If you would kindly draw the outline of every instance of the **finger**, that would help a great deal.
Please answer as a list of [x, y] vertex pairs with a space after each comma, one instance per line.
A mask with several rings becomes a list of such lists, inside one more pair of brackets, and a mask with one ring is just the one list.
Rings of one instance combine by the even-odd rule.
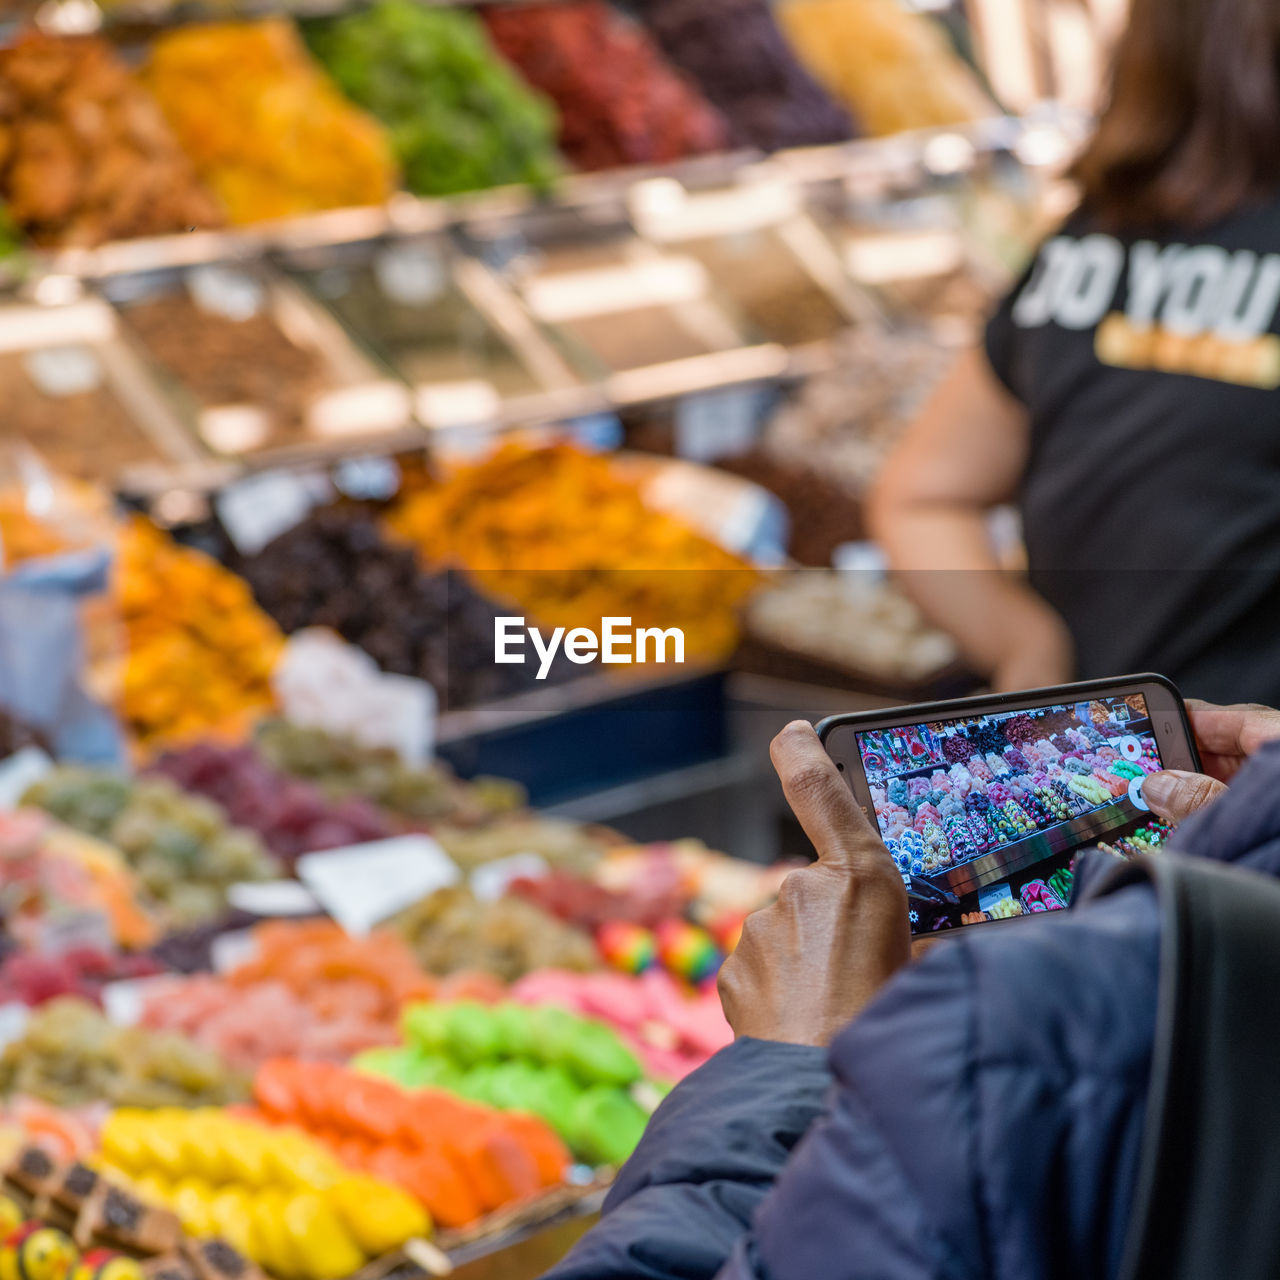
[[1187, 710], [1202, 754], [1207, 757], [1241, 758], [1253, 755], [1265, 742], [1280, 738], [1280, 711], [1256, 704], [1238, 704], [1230, 706], [1220, 706], [1197, 700], [1187, 700]]
[[1167, 770], [1147, 776], [1142, 788], [1143, 796], [1153, 812], [1166, 820], [1176, 824], [1216, 800], [1228, 788], [1221, 782], [1208, 776], [1179, 770]]
[[822, 746], [812, 726], [807, 721], [796, 721], [787, 725], [772, 741], [770, 753], [789, 805], [822, 861], [846, 863], [876, 853], [886, 857], [882, 843], [856, 802], [849, 788]]

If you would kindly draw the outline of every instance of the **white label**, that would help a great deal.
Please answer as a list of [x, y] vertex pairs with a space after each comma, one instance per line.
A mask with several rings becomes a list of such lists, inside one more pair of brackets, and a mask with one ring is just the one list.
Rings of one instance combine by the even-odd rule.
[[899, 280], [929, 278], [949, 274], [962, 268], [965, 258], [963, 245], [955, 233], [947, 231], [927, 231], [861, 235], [849, 238], [846, 248], [846, 261], [849, 271], [856, 279], [869, 284], [881, 284]]
[[85, 949], [108, 953], [114, 949], [114, 935], [109, 919], [104, 911], [84, 909], [69, 909], [45, 917], [38, 925], [36, 931], [36, 949], [42, 953], [56, 955], [72, 950]]
[[703, 298], [708, 292], [708, 275], [702, 265], [690, 257], [665, 257], [618, 267], [559, 273], [534, 280], [526, 288], [526, 298], [531, 310], [545, 323], [557, 323], [649, 307], [687, 304]]
[[442, 255], [431, 247], [420, 244], [396, 244], [381, 250], [374, 259], [373, 270], [379, 286], [385, 296], [394, 301], [409, 306], [425, 306], [444, 294], [450, 285], [450, 275]]
[[271, 418], [264, 410], [250, 405], [229, 405], [204, 410], [199, 414], [198, 429], [201, 436], [213, 450], [221, 454], [234, 455], [259, 449], [268, 441], [271, 430]]
[[491, 383], [476, 379], [420, 386], [415, 395], [415, 406], [418, 417], [423, 424], [435, 430], [485, 425], [494, 422], [501, 410], [501, 397]]
[[227, 902], [231, 908], [266, 917], [287, 917], [314, 914], [319, 910], [319, 903], [305, 886], [292, 879], [260, 882], [244, 882], [231, 885], [227, 892]]
[[0, 763], [0, 810], [15, 809], [27, 790], [45, 777], [53, 769], [53, 761], [45, 752], [35, 747], [26, 747]]
[[326, 500], [331, 492], [328, 480], [318, 474], [302, 475], [276, 471], [250, 476], [226, 487], [218, 496], [215, 503], [220, 519], [238, 550], [245, 555], [254, 555], [273, 539], [299, 523], [317, 503]]
[[401, 480], [401, 470], [393, 459], [382, 457], [354, 457], [340, 460], [334, 470], [334, 481], [338, 489], [347, 496], [359, 500], [386, 501], [398, 492]]
[[704, 462], [744, 452], [755, 442], [758, 424], [758, 393], [748, 389], [729, 389], [686, 397], [678, 405], [675, 422], [675, 449], [678, 456], [693, 461]]
[[297, 861], [297, 874], [321, 904], [349, 935], [366, 936], [377, 924], [436, 891], [459, 882], [462, 873], [437, 842], [424, 835], [410, 835], [329, 851], [307, 854]]
[[103, 380], [103, 370], [100, 362], [92, 350], [84, 345], [48, 347], [29, 352], [23, 358], [24, 367], [31, 379], [44, 394], [53, 397], [66, 397], [95, 391], [101, 387]]
[[744, 187], [691, 196], [677, 183], [661, 179], [635, 185], [628, 198], [637, 229], [648, 238], [664, 242], [750, 232], [775, 225], [801, 212], [801, 202], [797, 188], [780, 182], [752, 184]]
[[481, 865], [473, 870], [468, 881], [475, 897], [482, 901], [496, 901], [504, 895], [512, 882], [517, 879], [543, 879], [549, 872], [549, 866], [541, 856], [535, 853], [527, 852], [516, 854]]
[[1012, 899], [1013, 895], [1010, 885], [1004, 883], [980, 892], [979, 907], [984, 912], [988, 912], [999, 902]]
[[395, 430], [407, 425], [410, 417], [410, 397], [407, 388], [388, 379], [368, 382], [332, 390], [319, 397], [307, 410], [307, 426], [316, 435], [327, 439], [376, 434]]
[[261, 281], [245, 271], [222, 265], [210, 265], [194, 268], [186, 275], [186, 286], [191, 299], [201, 310], [237, 322], [244, 322], [258, 314], [266, 300], [265, 288]]
[[30, 1019], [30, 1011], [27, 1006], [19, 1002], [10, 1002], [0, 1006], [0, 1048], [20, 1039], [25, 1033]]

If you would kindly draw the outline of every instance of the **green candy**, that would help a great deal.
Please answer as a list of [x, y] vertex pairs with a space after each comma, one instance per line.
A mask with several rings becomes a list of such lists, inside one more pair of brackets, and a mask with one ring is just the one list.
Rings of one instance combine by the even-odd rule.
[[447, 1034], [447, 1049], [451, 1057], [464, 1066], [471, 1066], [492, 1061], [501, 1055], [501, 1040], [498, 1027], [490, 1008], [475, 1001], [459, 1001], [444, 1008], [444, 1018]]
[[536, 1060], [548, 1066], [562, 1065], [569, 1067], [574, 1039], [583, 1021], [563, 1010], [552, 1006], [543, 1006], [529, 1011], [533, 1054]]
[[574, 1110], [572, 1135], [569, 1142], [576, 1153], [593, 1163], [620, 1165], [632, 1154], [647, 1125], [648, 1117], [644, 1110], [622, 1090], [600, 1086], [583, 1092]]
[[629, 1085], [642, 1078], [642, 1068], [633, 1054], [623, 1045], [614, 1031], [603, 1024], [585, 1022], [580, 1023], [569, 1043], [564, 1065], [586, 1084]]
[[449, 1034], [446, 1013], [448, 1006], [420, 1003], [410, 1005], [403, 1011], [400, 1021], [400, 1029], [403, 1036], [412, 1046], [425, 1052], [439, 1054], [447, 1050]]
[[497, 1029], [503, 1055], [512, 1058], [530, 1059], [536, 1057], [536, 1045], [533, 1019], [528, 1008], [512, 1003], [498, 1005], [492, 1012]]
[[535, 1075], [527, 1109], [550, 1125], [565, 1142], [572, 1143], [574, 1135], [574, 1114], [582, 1091], [569, 1074], [559, 1067], [534, 1068]]

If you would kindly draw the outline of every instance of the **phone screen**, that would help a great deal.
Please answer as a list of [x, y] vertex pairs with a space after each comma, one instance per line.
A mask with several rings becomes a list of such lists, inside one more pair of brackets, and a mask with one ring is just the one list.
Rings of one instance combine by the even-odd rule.
[[1070, 895], [1075, 857], [1082, 847], [1110, 846], [1122, 854], [1151, 851], [1163, 842], [1170, 828], [1147, 809], [1142, 793], [1144, 778], [1164, 767], [1144, 694], [1130, 693], [1085, 701], [857, 731], [856, 738], [879, 829], [909, 888], [913, 932], [924, 932], [1064, 908]]

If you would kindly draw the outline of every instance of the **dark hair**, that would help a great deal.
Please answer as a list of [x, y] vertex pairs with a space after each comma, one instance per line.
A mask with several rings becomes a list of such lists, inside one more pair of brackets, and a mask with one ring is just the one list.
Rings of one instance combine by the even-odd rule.
[[1075, 163], [1072, 175], [1082, 189], [1084, 208], [1112, 227], [1157, 228], [1178, 225], [1202, 227], [1280, 186], [1280, 0], [1133, 0], [1129, 25], [1115, 52], [1110, 97], [1091, 141]]

